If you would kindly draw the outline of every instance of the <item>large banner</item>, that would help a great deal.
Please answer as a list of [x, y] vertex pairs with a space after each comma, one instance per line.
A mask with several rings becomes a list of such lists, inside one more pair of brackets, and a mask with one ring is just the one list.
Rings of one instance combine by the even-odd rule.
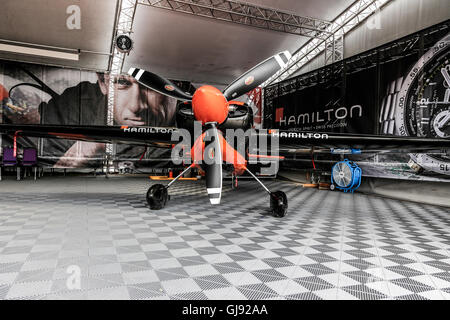
[[[264, 127], [269, 128], [278, 128], [283, 129], [294, 128], [311, 131], [411, 136], [433, 138], [450, 138], [450, 30], [449, 21], [337, 63], [266, 88], [264, 96]], [[450, 153], [424, 154], [353, 156], [364, 168], [363, 173], [367, 176], [436, 180], [450, 180]]]
[[[4, 61], [0, 61], [0, 122], [16, 124], [98, 125], [107, 125], [109, 75], [101, 73]], [[114, 107], [112, 111], [115, 125], [148, 126], [174, 126], [177, 104], [175, 99], [167, 97], [140, 85], [131, 76], [120, 76], [113, 79], [115, 86]], [[41, 139], [20, 137], [18, 141], [19, 149], [23, 147], [36, 147], [41, 162], [56, 167], [95, 167], [100, 166], [105, 154], [105, 144], [53, 139]], [[114, 159], [118, 161], [133, 161], [138, 166], [160, 166], [166, 164], [170, 157], [170, 150], [122, 145], [114, 145]], [[193, 91], [189, 82], [175, 82], [186, 91]], [[10, 137], [2, 136], [2, 147], [11, 146], [12, 142]]]

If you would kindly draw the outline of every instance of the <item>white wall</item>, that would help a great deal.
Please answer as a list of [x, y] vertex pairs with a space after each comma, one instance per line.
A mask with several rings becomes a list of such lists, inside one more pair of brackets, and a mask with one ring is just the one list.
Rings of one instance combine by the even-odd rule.
[[[449, 19], [450, 19], [450, 0], [392, 0], [381, 9], [377, 16], [379, 19], [379, 29], [375, 28], [369, 28], [373, 23], [368, 24], [366, 20], [360, 25], [345, 35], [344, 42], [344, 58], [347, 58], [390, 42], [416, 32]], [[321, 55], [306, 65], [300, 70], [292, 75], [294, 76], [314, 70], [324, 66], [324, 57]], [[368, 19], [375, 19], [375, 15]]]
[[394, 0], [383, 7], [379, 15], [380, 29], [370, 29], [366, 23], [363, 24], [346, 34], [344, 41], [344, 57], [346, 58], [371, 49], [413, 33], [444, 21], [450, 18], [450, 0]]

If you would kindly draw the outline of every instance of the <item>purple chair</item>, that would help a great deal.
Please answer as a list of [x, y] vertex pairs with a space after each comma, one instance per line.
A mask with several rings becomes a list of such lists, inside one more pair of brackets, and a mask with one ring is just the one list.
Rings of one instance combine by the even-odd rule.
[[[2, 167], [16, 167], [16, 173], [17, 171], [18, 173], [18, 177], [17, 179], [20, 180], [20, 170], [19, 173], [17, 170], [17, 164], [18, 164], [16, 155], [15, 157], [14, 154], [14, 149], [12, 148], [3, 148], [3, 154]], [[1, 173], [2, 169], [0, 167], [0, 181], [1, 179]]]
[[26, 175], [26, 168], [33, 168], [34, 166], [34, 180], [36, 180], [37, 160], [37, 150], [33, 148], [24, 148], [23, 153], [22, 165], [25, 169], [24, 176]]

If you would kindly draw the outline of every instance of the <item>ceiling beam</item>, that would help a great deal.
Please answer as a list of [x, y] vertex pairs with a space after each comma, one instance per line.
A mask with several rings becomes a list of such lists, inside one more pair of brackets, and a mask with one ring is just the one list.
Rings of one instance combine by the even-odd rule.
[[301, 16], [291, 13], [232, 0], [138, 0], [139, 4], [160, 8], [172, 11], [184, 13], [248, 26], [297, 35], [313, 38], [325, 38], [327, 33], [327, 29], [331, 24], [331, 22], [319, 19]]

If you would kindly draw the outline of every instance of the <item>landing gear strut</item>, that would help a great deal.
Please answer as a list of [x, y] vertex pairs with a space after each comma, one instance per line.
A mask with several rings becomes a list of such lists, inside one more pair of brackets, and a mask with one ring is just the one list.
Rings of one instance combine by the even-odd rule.
[[279, 191], [272, 192], [250, 171], [246, 168], [246, 170], [256, 181], [260, 183], [260, 184], [270, 196], [270, 208], [272, 212], [272, 214], [276, 217], [284, 217], [287, 213], [288, 206], [288, 202], [286, 194], [282, 191], [277, 190]]
[[149, 205], [151, 210], [159, 210], [165, 207], [167, 203], [170, 199], [170, 195], [168, 195], [168, 188], [176, 181], [192, 168], [193, 164], [188, 167], [168, 184], [167, 186], [160, 184], [155, 184], [150, 187], [147, 192], [146, 197], [147, 202]]

